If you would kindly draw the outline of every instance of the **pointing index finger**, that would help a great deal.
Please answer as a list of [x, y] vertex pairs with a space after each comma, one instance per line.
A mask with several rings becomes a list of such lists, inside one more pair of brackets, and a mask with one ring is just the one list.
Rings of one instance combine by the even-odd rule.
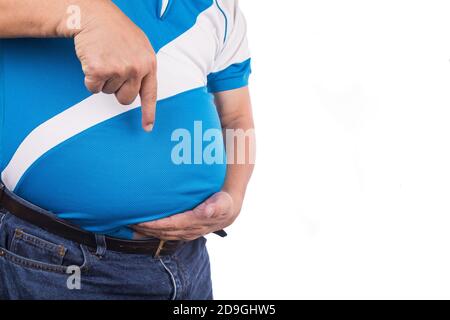
[[142, 125], [145, 131], [151, 131], [153, 128], [155, 119], [155, 115], [157, 95], [157, 85], [156, 74], [148, 74], [142, 80], [140, 92], [142, 113]]

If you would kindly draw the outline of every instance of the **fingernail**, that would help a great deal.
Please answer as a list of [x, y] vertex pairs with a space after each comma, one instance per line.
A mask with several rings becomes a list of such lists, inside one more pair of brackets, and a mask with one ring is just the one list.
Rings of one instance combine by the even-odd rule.
[[152, 123], [145, 125], [144, 128], [145, 131], [149, 132], [153, 130], [154, 124]]
[[209, 206], [205, 209], [205, 213], [206, 217], [211, 217], [213, 215], [214, 211], [214, 210], [213, 206]]

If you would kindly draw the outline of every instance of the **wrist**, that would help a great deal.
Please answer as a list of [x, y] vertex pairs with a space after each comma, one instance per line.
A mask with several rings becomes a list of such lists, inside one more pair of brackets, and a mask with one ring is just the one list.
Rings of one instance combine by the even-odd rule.
[[81, 27], [82, 18], [85, 11], [85, 0], [77, 0], [75, 1], [61, 1], [60, 6], [57, 11], [58, 13], [56, 16], [55, 23], [52, 29], [53, 33], [58, 37], [62, 37], [67, 38], [74, 37]]
[[54, 30], [57, 37], [72, 38], [85, 29], [87, 24], [94, 20], [97, 13], [101, 13], [105, 10], [100, 6], [111, 3], [111, 0], [66, 0], [68, 1], [63, 1], [59, 13]]

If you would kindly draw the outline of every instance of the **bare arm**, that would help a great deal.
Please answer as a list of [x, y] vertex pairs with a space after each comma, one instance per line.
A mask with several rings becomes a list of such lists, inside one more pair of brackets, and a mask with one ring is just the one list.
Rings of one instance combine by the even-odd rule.
[[[0, 0], [0, 38], [37, 37], [74, 37], [76, 52], [85, 74], [85, 85], [93, 93], [103, 92], [107, 94], [115, 94], [119, 102], [123, 104], [131, 104], [140, 94], [142, 105], [142, 125], [148, 132], [153, 128], [156, 99], [156, 61], [155, 52], [145, 34], [110, 0]], [[71, 16], [71, 8], [75, 9]]]
[[[236, 215], [240, 212], [246, 189], [254, 168], [255, 145], [254, 126], [253, 115], [252, 111], [249, 91], [247, 87], [239, 89], [222, 92], [215, 95], [215, 101], [224, 131], [225, 141], [228, 155], [227, 176], [223, 190], [232, 196]], [[238, 139], [244, 140], [245, 144], [239, 144]], [[239, 162], [242, 158], [244, 161]]]
[[66, 34], [60, 34], [61, 30], [60, 26], [65, 18], [67, 17], [66, 12], [70, 4], [77, 4], [84, 6], [83, 0], [79, 1], [57, 0], [0, 0], [0, 38], [25, 37], [52, 37], [63, 36]]

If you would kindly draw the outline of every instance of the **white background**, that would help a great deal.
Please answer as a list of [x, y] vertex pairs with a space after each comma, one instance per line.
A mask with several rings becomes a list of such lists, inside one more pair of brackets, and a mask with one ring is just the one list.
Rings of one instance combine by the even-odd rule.
[[229, 230], [229, 238], [208, 237], [216, 298], [245, 299], [388, 298], [450, 298], [450, 2], [430, 0], [339, 0], [241, 0], [241, 6], [247, 16], [254, 71], [251, 84], [258, 139], [258, 155], [257, 166], [241, 216]]

